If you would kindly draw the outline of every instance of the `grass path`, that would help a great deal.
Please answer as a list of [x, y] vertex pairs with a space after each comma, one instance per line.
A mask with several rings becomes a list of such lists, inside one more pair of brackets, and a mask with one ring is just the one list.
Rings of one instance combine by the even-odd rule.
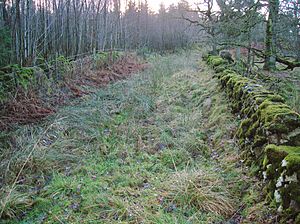
[[[246, 171], [239, 162], [238, 150], [233, 139], [234, 131], [238, 122], [230, 111], [224, 95], [220, 93], [219, 88], [209, 69], [199, 61], [200, 55], [194, 52], [188, 52], [178, 55], [151, 58], [151, 68], [127, 80], [118, 82], [62, 109], [53, 120], [49, 129], [43, 136], [31, 161], [31, 167], [50, 173], [51, 175], [40, 174], [35, 180], [35, 188], [28, 187], [27, 192], [35, 192], [31, 195], [23, 196], [23, 200], [31, 199], [27, 206], [33, 207], [18, 221], [9, 221], [13, 223], [166, 223], [240, 223], [240, 221], [253, 223], [265, 220], [266, 209], [260, 201], [259, 186], [254, 179], [244, 175]], [[19, 133], [20, 137], [30, 130], [32, 144], [45, 127], [26, 128]], [[10, 206], [17, 202], [10, 199]], [[3, 211], [9, 213], [9, 206]]]

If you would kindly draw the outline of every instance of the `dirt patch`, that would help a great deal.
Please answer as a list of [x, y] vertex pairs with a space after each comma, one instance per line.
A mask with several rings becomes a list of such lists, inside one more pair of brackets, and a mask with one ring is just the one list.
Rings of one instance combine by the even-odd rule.
[[130, 54], [130, 55], [121, 56], [120, 58], [108, 66], [95, 67], [93, 60], [89, 57], [80, 60], [80, 63], [74, 62], [73, 68], [65, 77], [60, 84], [54, 85], [53, 89], [55, 89], [52, 94], [44, 94], [38, 89], [32, 89], [29, 91], [20, 90], [13, 99], [11, 99], [7, 102], [0, 105], [0, 130], [6, 130], [11, 128], [16, 124], [24, 124], [35, 123], [52, 114], [55, 113], [57, 106], [67, 104], [71, 99], [81, 97], [93, 92], [85, 89], [90, 86], [97, 87], [102, 87], [121, 79], [124, 79], [137, 72], [146, 68], [147, 64], [141, 61], [135, 56]]

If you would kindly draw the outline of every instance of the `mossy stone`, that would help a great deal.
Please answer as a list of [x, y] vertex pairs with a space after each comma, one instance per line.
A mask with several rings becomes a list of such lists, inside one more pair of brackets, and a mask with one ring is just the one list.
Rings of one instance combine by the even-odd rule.
[[300, 126], [300, 118], [299, 114], [294, 111], [290, 109], [290, 107], [285, 104], [279, 103], [275, 103], [268, 100], [265, 100], [259, 107], [259, 112], [260, 118], [263, 123], [265, 128], [270, 131], [275, 131], [278, 133], [286, 133]]
[[282, 160], [288, 155], [289, 151], [289, 146], [277, 146], [273, 144], [272, 144], [265, 146], [265, 153], [269, 161], [273, 164], [277, 164], [281, 163]]
[[255, 135], [255, 137], [253, 143], [253, 147], [260, 147], [266, 144], [267, 142], [267, 138], [265, 136], [261, 135]]
[[286, 164], [286, 169], [290, 175], [296, 172], [297, 174], [299, 173], [300, 175], [300, 146], [290, 146], [282, 145], [278, 146], [274, 145], [270, 144], [272, 145], [268, 145], [265, 149], [265, 152], [268, 159], [272, 164], [281, 164], [281, 163], [284, 159]]
[[209, 56], [207, 60], [208, 64], [212, 66], [213, 67], [215, 67], [223, 64], [227, 64], [227, 61], [218, 56]]
[[288, 174], [297, 173], [300, 177], [300, 146], [298, 147], [290, 147], [294, 150], [288, 154], [285, 158], [285, 160], [287, 164], [287, 168]]
[[214, 69], [216, 73], [222, 73], [225, 69], [226, 71], [226, 66], [225, 65], [221, 65], [214, 68]]
[[246, 118], [248, 119], [244, 119], [241, 123], [238, 129], [237, 134], [238, 137], [242, 137], [245, 132], [246, 134], [246, 132], [251, 125], [252, 121], [250, 118]]
[[253, 138], [256, 132], [256, 131], [260, 124], [259, 121], [257, 121], [249, 127], [245, 135], [245, 136], [249, 138]]

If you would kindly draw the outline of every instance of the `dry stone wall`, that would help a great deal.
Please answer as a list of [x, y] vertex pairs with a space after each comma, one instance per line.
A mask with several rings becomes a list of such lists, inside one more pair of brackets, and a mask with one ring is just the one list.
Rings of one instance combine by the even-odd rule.
[[218, 56], [206, 56], [202, 58], [214, 69], [222, 87], [226, 92], [229, 99], [231, 100], [233, 112], [239, 114], [242, 120], [239, 127], [236, 135], [242, 150], [242, 158], [249, 164], [256, 164], [259, 168], [259, 174], [265, 183], [265, 192], [269, 201], [277, 206], [278, 211], [289, 217], [294, 218], [296, 223], [300, 223], [300, 119], [300, 115], [294, 111], [287, 105], [282, 97], [268, 90], [260, 83], [252, 79], [245, 77], [230, 69], [228, 65], [227, 61]]

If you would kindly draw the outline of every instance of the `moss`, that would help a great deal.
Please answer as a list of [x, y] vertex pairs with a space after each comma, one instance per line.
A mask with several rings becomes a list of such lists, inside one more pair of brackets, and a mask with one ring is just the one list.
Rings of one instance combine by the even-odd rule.
[[241, 114], [247, 116], [249, 116], [249, 114], [251, 110], [251, 108], [247, 106], [247, 107], [244, 106], [241, 111]]
[[269, 165], [269, 161], [267, 157], [268, 156], [264, 156], [263, 162], [262, 166], [263, 164], [263, 168], [264, 168], [268, 167], [266, 166]]
[[260, 85], [254, 82], [256, 81], [252, 80], [249, 79], [249, 83], [245, 88], [244, 93], [245, 91], [245, 95], [243, 95], [247, 98], [251, 98], [252, 99], [257, 95], [261, 94], [265, 92], [265, 89]]
[[[210, 63], [218, 73], [218, 77], [221, 83], [232, 103], [233, 112], [239, 112], [245, 119], [241, 123], [236, 134], [240, 146], [243, 150], [241, 153], [241, 158], [245, 159], [245, 164], [251, 166], [258, 164], [267, 182], [265, 189], [267, 194], [277, 207], [279, 205], [274, 199], [274, 192], [279, 193], [282, 198], [280, 202], [282, 208], [284, 209], [282, 214], [291, 214], [295, 212], [295, 207], [291, 206], [295, 202], [300, 208], [300, 190], [299, 186], [300, 174], [300, 115], [285, 104], [284, 98], [268, 90], [262, 85], [254, 80], [245, 77], [229, 69], [224, 69], [225, 67], [217, 57], [210, 58]], [[281, 175], [283, 180], [278, 179]], [[262, 150], [267, 143], [269, 144]], [[300, 215], [298, 218], [300, 224]]]
[[285, 152], [289, 154], [299, 154], [300, 152], [300, 146], [294, 147], [296, 146], [288, 146], [282, 145], [278, 146], [274, 145], [268, 145], [266, 148], [266, 150], [271, 150], [279, 152]]
[[270, 93], [261, 93], [259, 94], [258, 94], [254, 96], [256, 104], [258, 105], [262, 104], [266, 101], [271, 102], [282, 103], [286, 102], [285, 101], [281, 96]]
[[287, 164], [287, 168], [286, 168], [289, 174], [291, 174], [295, 172], [300, 172], [300, 146], [288, 146], [282, 145], [278, 146], [274, 145], [269, 145], [265, 148], [265, 152], [268, 160], [273, 164], [277, 164], [277, 165], [281, 164], [282, 160], [285, 160]]
[[289, 194], [293, 196], [295, 196], [291, 199], [294, 200], [299, 206], [300, 204], [300, 191], [299, 182], [294, 182], [296, 181], [289, 183], [288, 187], [287, 188]]
[[233, 95], [235, 99], [239, 100], [242, 96], [244, 92], [244, 87], [248, 85], [250, 81], [248, 79], [244, 78], [237, 80], [234, 85], [233, 90]]
[[224, 64], [227, 64], [227, 61], [218, 56], [209, 56], [207, 60], [208, 64], [214, 67]]
[[224, 76], [220, 79], [221, 81], [221, 83], [224, 87], [227, 86], [227, 83], [229, 79], [235, 76], [235, 74], [234, 73], [230, 73]]
[[298, 172], [296, 173], [300, 174], [300, 146], [298, 147], [290, 147], [291, 152], [285, 157], [285, 161], [287, 162], [287, 168], [288, 174], [293, 174], [291, 173]]
[[255, 137], [253, 143], [253, 147], [258, 147], [262, 146], [267, 143], [267, 138], [265, 136], [259, 135], [255, 135]]
[[272, 95], [272, 93], [266, 90], [262, 87], [252, 83], [251, 85], [247, 86], [244, 97], [246, 98], [250, 98], [250, 99], [255, 101], [256, 103], [260, 104], [259, 100], [260, 100], [264, 101], [270, 95]]
[[269, 100], [275, 102], [279, 102], [284, 103], [285, 102], [284, 98], [279, 95], [276, 94], [272, 95], [274, 94], [270, 95], [266, 98]]
[[289, 146], [278, 146], [271, 144], [272, 145], [267, 145], [265, 148], [265, 153], [269, 161], [273, 164], [277, 164], [281, 163], [281, 162], [288, 154], [287, 150], [289, 150]]
[[261, 122], [263, 122], [265, 128], [270, 131], [274, 131], [282, 133], [286, 133], [294, 129], [300, 125], [300, 118], [299, 114], [294, 111], [291, 110], [290, 107], [285, 104], [279, 103], [275, 103], [268, 100], [266, 100], [258, 107], [259, 111]]
[[215, 67], [215, 69], [214, 69], [216, 73], [222, 73], [225, 69], [226, 71], [226, 65], [222, 65], [222, 64], [219, 66]]
[[225, 75], [234, 73], [236, 72], [230, 69], [225, 69], [222, 73], [222, 75]]
[[232, 75], [228, 81], [226, 83], [227, 88], [229, 88], [233, 90], [233, 88], [237, 81], [241, 79], [242, 78], [237, 75]]
[[259, 106], [259, 110], [260, 108], [261, 110], [267, 108], [269, 106], [279, 105], [283, 108], [285, 108], [289, 109], [289, 108], [288, 106], [284, 104], [282, 105], [278, 103], [275, 103], [269, 100], [267, 100], [263, 101]]
[[239, 137], [238, 143], [242, 149], [245, 147], [245, 139], [243, 137]]
[[239, 127], [237, 132], [237, 136], [240, 137], [246, 132], [251, 125], [252, 121], [250, 118], [246, 118], [248, 119], [244, 119], [241, 123]]
[[232, 112], [235, 113], [239, 113], [242, 107], [242, 103], [237, 101], [233, 101], [232, 106], [231, 104], [232, 110]]
[[257, 121], [249, 127], [245, 135], [249, 138], [251, 138], [255, 135], [256, 131], [259, 126], [259, 121]]

